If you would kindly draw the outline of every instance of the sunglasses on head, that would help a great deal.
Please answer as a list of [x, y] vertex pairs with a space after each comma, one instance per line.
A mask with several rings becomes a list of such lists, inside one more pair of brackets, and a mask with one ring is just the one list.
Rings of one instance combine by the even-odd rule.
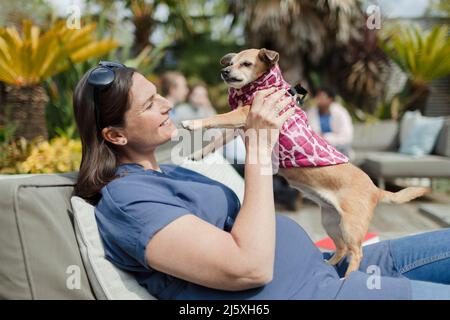
[[100, 117], [99, 100], [99, 91], [108, 87], [114, 82], [115, 78], [115, 74], [114, 69], [121, 68], [126, 68], [126, 66], [122, 64], [117, 62], [107, 61], [100, 61], [97, 67], [95, 68], [89, 73], [87, 81], [89, 84], [93, 86], [94, 102], [96, 117], [96, 125], [99, 133], [103, 127], [102, 122]]

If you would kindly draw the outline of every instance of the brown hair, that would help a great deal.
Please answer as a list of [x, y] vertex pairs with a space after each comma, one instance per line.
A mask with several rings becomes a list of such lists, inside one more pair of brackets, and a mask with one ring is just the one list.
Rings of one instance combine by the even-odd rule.
[[176, 79], [179, 77], [185, 77], [180, 72], [174, 71], [166, 71], [161, 77], [161, 89], [162, 95], [166, 96], [169, 92], [172, 87], [176, 86]]
[[[87, 83], [88, 76], [91, 70], [89, 70], [78, 83], [74, 91], [73, 100], [74, 113], [80, 136], [82, 147], [82, 158], [77, 180], [74, 191], [74, 194], [85, 199], [95, 205], [101, 197], [100, 191], [102, 187], [116, 178], [115, 173], [118, 163], [118, 151], [115, 145], [107, 141], [103, 138], [96, 125], [95, 110], [93, 95], [93, 86]], [[131, 68], [115, 69], [115, 80], [109, 87], [99, 91], [99, 111], [103, 127], [112, 126], [123, 127], [125, 123], [125, 112], [130, 109], [130, 91], [132, 84], [132, 77], [135, 71]]]
[[206, 91], [208, 91], [208, 87], [206, 83], [204, 81], [200, 80], [196, 80], [196, 81], [191, 83], [189, 86], [189, 96], [191, 95], [195, 88], [200, 87], [202, 87], [206, 89]]

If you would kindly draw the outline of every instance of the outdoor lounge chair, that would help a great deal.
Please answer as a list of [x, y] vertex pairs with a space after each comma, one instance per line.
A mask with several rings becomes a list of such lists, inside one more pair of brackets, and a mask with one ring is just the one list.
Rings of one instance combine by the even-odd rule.
[[[135, 281], [133, 276], [118, 269], [105, 259], [94, 216], [93, 207], [80, 198], [72, 197], [73, 187], [76, 180], [77, 172], [62, 174], [15, 175], [0, 177], [0, 242], [2, 246], [0, 250], [0, 299], [156, 299]], [[230, 164], [225, 163], [223, 157], [215, 152], [200, 162], [186, 162], [182, 166], [194, 170], [223, 183], [233, 189], [242, 201], [244, 186], [243, 180]], [[167, 163], [169, 152], [166, 147], [158, 153], [160, 160]]]

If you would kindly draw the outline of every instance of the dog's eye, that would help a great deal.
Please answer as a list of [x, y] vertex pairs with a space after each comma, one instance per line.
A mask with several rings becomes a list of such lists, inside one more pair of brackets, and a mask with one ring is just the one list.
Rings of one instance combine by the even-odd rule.
[[241, 65], [245, 67], [249, 67], [253, 64], [250, 62], [246, 62], [248, 61], [244, 62], [241, 64]]

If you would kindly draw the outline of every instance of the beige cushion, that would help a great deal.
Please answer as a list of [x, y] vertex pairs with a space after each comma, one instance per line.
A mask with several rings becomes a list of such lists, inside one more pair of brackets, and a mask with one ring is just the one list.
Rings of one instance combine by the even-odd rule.
[[78, 241], [81, 254], [94, 292], [97, 299], [103, 300], [108, 299], [108, 300], [155, 299], [144, 287], [140, 286], [131, 274], [117, 268], [105, 258], [104, 248], [99, 233], [97, 225], [93, 206], [80, 197], [74, 196], [71, 201], [74, 212], [75, 222], [75, 230]]
[[73, 172], [65, 174], [42, 174], [29, 176], [15, 175], [4, 177], [0, 181], [0, 299], [94, 299], [83, 264], [73, 229], [70, 200], [76, 176]]
[[[105, 258], [104, 248], [99, 234], [94, 212], [94, 207], [79, 197], [72, 197], [71, 200], [74, 212], [75, 224], [75, 229], [82, 257], [86, 267], [86, 271], [91, 282], [92, 287], [95, 294], [98, 299], [120, 299], [124, 300], [129, 299], [155, 299], [144, 287], [140, 286], [131, 274], [117, 268]], [[185, 161], [181, 166], [203, 174], [224, 184], [233, 189], [242, 202], [244, 191], [244, 181], [230, 164], [226, 163], [222, 156], [218, 153], [214, 153], [199, 162]]]
[[354, 139], [351, 147], [357, 151], [365, 151], [369, 150], [374, 151], [380, 151], [396, 149], [398, 142], [398, 124], [396, 121], [386, 120], [370, 123], [358, 123], [354, 125]]

